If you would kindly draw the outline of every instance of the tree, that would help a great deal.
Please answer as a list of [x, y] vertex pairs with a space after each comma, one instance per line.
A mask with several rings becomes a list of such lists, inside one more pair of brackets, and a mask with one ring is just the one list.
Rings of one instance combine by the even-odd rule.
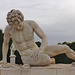
[[2, 49], [3, 37], [4, 33], [3, 35], [1, 28], [0, 30], [0, 60], [2, 60]]
[[34, 43], [38, 44], [37, 45], [39, 48], [41, 46], [41, 42], [38, 41]]

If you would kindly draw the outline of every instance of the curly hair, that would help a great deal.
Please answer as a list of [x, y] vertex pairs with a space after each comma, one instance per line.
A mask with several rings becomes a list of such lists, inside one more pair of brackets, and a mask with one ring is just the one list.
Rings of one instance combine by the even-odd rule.
[[24, 17], [22, 13], [18, 10], [13, 9], [13, 11], [12, 9], [9, 13], [8, 11], [7, 17], [8, 18], [6, 18], [9, 25], [18, 24], [19, 24], [19, 23], [24, 21]]

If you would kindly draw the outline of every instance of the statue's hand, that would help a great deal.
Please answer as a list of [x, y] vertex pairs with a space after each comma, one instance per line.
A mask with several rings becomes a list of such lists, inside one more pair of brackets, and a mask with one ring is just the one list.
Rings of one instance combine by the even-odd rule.
[[31, 56], [35, 62], [36, 61], [37, 61], [39, 57], [40, 53], [41, 53], [43, 52], [39, 49], [40, 50], [36, 50]]
[[6, 64], [7, 62], [2, 60], [1, 59], [0, 64]]

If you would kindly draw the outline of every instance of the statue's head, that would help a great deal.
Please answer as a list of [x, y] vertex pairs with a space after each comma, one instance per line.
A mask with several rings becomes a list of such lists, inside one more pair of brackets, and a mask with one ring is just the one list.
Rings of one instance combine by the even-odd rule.
[[12, 9], [9, 13], [8, 11], [7, 17], [8, 18], [6, 18], [8, 23], [10, 26], [15, 25], [17, 25], [24, 21], [24, 17], [22, 13], [18, 10], [13, 9], [13, 11]]

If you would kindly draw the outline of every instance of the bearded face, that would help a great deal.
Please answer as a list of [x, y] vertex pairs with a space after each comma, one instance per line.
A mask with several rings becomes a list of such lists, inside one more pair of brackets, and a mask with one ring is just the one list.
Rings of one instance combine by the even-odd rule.
[[14, 29], [15, 28], [18, 30], [22, 30], [24, 25], [22, 21], [20, 24], [14, 25]]

